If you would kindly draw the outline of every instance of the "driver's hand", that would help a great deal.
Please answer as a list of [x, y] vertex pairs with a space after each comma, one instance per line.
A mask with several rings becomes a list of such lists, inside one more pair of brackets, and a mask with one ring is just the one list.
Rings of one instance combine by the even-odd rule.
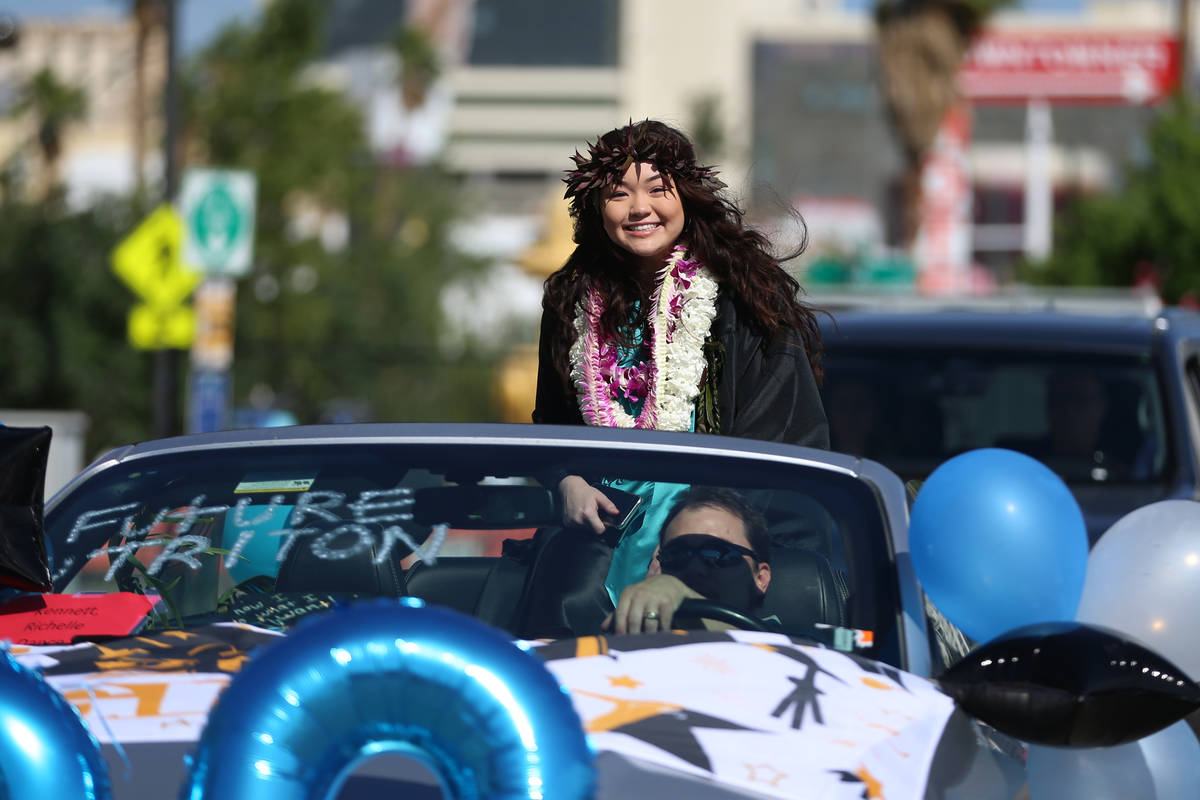
[[[602, 625], [603, 630], [610, 630], [618, 634], [652, 632], [670, 630], [673, 617], [684, 599], [703, 597], [674, 576], [659, 573], [623, 589], [619, 598], [616, 610], [606, 618]], [[651, 619], [645, 616], [651, 612]]]
[[606, 514], [614, 517], [620, 510], [604, 493], [597, 489], [580, 476], [568, 475], [559, 482], [559, 489], [564, 509], [563, 519], [564, 525], [590, 528], [597, 535], [603, 534], [607, 526], [601, 515]]

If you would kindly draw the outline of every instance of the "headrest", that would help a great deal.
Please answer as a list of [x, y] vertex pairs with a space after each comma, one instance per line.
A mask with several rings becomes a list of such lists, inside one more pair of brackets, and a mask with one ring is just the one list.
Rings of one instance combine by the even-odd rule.
[[[393, 546], [386, 559], [377, 564], [378, 544], [376, 537], [371, 537], [372, 543], [344, 558], [323, 558], [314, 553], [310, 538], [298, 539], [280, 566], [275, 585], [275, 592], [308, 592], [357, 593], [370, 596], [397, 597], [405, 595], [401, 559], [410, 552], [405, 547]], [[346, 533], [345, 538], [357, 537], [357, 533]]]
[[776, 546], [772, 551], [771, 568], [771, 579], [760, 616], [776, 615], [781, 621], [785, 631], [818, 623], [844, 625], [846, 617], [843, 600], [829, 562], [823, 555], [814, 550]]

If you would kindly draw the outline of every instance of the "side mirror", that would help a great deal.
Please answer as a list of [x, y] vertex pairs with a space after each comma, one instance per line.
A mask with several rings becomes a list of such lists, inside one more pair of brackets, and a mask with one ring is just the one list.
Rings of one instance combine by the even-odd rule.
[[1040, 623], [1018, 628], [977, 648], [941, 675], [938, 682], [963, 710], [1001, 732], [1030, 743], [1060, 747], [1105, 747], [1131, 742], [1166, 728], [1200, 707], [1200, 687], [1171, 662], [1114, 630], [1076, 622]]
[[48, 451], [52, 433], [50, 428], [14, 428], [0, 425], [0, 586], [13, 587], [24, 591], [47, 592], [52, 590], [44, 533], [43, 498]]

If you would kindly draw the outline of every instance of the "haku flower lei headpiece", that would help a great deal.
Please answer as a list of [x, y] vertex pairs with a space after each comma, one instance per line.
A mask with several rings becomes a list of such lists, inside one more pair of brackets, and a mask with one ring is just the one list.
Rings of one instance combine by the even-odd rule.
[[[685, 431], [691, 428], [693, 405], [707, 364], [703, 347], [716, 313], [717, 282], [700, 260], [688, 258], [685, 248], [678, 245], [660, 275], [659, 287], [652, 300], [650, 319], [650, 355], [648, 361], [636, 367], [620, 368], [617, 346], [601, 329], [600, 321], [605, 305], [595, 286], [589, 289], [577, 311], [574, 323], [577, 337], [570, 351], [571, 379], [577, 389], [580, 408], [586, 424], [600, 426]], [[645, 400], [637, 418], [627, 412], [618, 400], [622, 397]]]
[[586, 157], [577, 152], [571, 157], [577, 168], [567, 171], [563, 179], [567, 186], [564, 197], [570, 199], [571, 214], [577, 217], [586, 198], [594, 191], [599, 190], [619, 181], [629, 167], [636, 162], [649, 163], [673, 177], [705, 186], [714, 193], [727, 185], [716, 177], [718, 173], [713, 167], [698, 165], [695, 160], [680, 152], [680, 143], [673, 138], [667, 137], [654, 142], [646, 135], [649, 120], [636, 123], [631, 122], [624, 129], [621, 140], [611, 147], [600, 138], [589, 144]]

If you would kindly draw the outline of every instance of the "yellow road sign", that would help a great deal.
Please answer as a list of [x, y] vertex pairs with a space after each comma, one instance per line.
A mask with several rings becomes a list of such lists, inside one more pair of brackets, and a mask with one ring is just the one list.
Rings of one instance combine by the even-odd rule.
[[183, 223], [177, 212], [168, 204], [163, 204], [151, 213], [138, 227], [117, 246], [112, 255], [112, 265], [116, 274], [124, 281], [149, 305], [158, 309], [170, 309], [178, 307], [201, 281], [204, 274], [183, 263], [181, 256], [183, 237]]
[[195, 334], [195, 316], [192, 308], [188, 306], [176, 306], [172, 308], [155, 307], [143, 303], [136, 306], [131, 310], [128, 320], [128, 338], [135, 347], [141, 349], [187, 349], [193, 341]]

